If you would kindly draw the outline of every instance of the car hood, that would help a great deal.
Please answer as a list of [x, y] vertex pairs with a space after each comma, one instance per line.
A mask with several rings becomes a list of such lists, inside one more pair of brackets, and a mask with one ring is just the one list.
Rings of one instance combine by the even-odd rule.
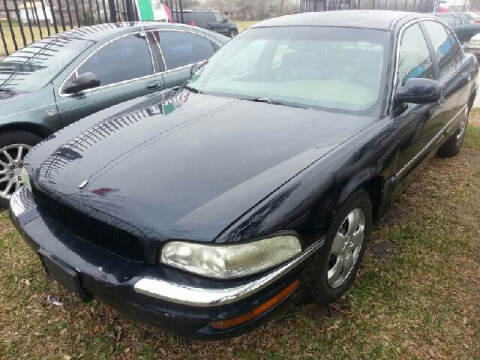
[[81, 121], [59, 132], [32, 151], [27, 161], [33, 184], [56, 197], [61, 197], [71, 205], [96, 214], [104, 219], [134, 227], [149, 239], [164, 240], [173, 238], [211, 241], [226, 227], [278, 188], [284, 186], [300, 172], [369, 125], [373, 118], [254, 102], [223, 97], [198, 94], [183, 90], [148, 98], [144, 101], [138, 101], [124, 112], [118, 113], [112, 108]]

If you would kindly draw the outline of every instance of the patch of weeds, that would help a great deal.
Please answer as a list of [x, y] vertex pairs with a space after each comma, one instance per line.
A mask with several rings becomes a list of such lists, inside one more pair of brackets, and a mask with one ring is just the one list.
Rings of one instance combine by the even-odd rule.
[[467, 134], [465, 140], [465, 145], [468, 149], [469, 148], [477, 150], [480, 150], [480, 127], [476, 126], [469, 125], [467, 129]]

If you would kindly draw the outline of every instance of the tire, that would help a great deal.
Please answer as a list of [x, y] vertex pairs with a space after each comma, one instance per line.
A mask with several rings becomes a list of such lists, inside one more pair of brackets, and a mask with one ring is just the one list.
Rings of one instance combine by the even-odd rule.
[[230, 38], [233, 38], [238, 35], [238, 31], [234, 29], [231, 29], [229, 33]]
[[437, 154], [442, 157], [451, 157], [457, 155], [460, 151], [465, 137], [466, 129], [467, 128], [470, 109], [468, 107], [465, 113], [464, 118], [460, 123], [459, 127], [455, 133], [441, 146]]
[[23, 165], [23, 159], [30, 149], [43, 139], [38, 136], [30, 132], [13, 130], [0, 133], [0, 208], [4, 209], [8, 208], [11, 194], [23, 184], [19, 172]]
[[[317, 275], [314, 279], [313, 288], [314, 301], [322, 305], [328, 304], [337, 300], [349, 289], [355, 278], [357, 271], [365, 250], [368, 237], [372, 224], [372, 207], [369, 194], [364, 189], [359, 189], [351, 196], [335, 217], [327, 233], [326, 239], [318, 257]], [[349, 219], [355, 219], [357, 215], [362, 219], [361, 213], [363, 213], [363, 221], [360, 221], [357, 229], [353, 229], [349, 239], [350, 229], [350, 223]], [[347, 250], [338, 250], [340, 242], [345, 245], [339, 248]], [[361, 234], [362, 222], [363, 222], [363, 236], [358, 236]], [[340, 275], [335, 281], [335, 274], [338, 275], [340, 271]], [[345, 233], [345, 238], [340, 237], [340, 233], [343, 237]], [[339, 253], [343, 253], [343, 255], [336, 255]]]

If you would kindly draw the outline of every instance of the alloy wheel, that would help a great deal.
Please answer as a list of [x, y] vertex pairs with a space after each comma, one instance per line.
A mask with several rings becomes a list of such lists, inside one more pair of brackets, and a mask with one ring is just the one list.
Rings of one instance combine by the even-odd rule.
[[342, 222], [337, 232], [333, 241], [329, 256], [329, 265], [327, 275], [328, 285], [333, 288], [337, 288], [343, 284], [349, 276], [358, 260], [362, 248], [365, 235], [365, 215], [362, 209], [356, 208], [349, 212]]
[[6, 199], [10, 199], [12, 194], [23, 185], [23, 180], [21, 176], [21, 170], [23, 167], [23, 160], [25, 156], [32, 147], [32, 146], [25, 144], [11, 144], [0, 149], [0, 197]]

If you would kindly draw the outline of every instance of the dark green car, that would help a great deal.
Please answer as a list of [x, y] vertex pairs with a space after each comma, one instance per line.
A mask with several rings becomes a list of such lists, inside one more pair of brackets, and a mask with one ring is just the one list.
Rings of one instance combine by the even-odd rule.
[[25, 48], [0, 61], [0, 206], [5, 207], [8, 203], [10, 196], [23, 182], [20, 173], [24, 156], [35, 144], [59, 129], [90, 114], [118, 103], [150, 93], [183, 84], [190, 76], [192, 65], [209, 58], [217, 49], [226, 43], [229, 39], [219, 34], [199, 28], [178, 24], [154, 23], [118, 23], [79, 28], [44, 39]]

